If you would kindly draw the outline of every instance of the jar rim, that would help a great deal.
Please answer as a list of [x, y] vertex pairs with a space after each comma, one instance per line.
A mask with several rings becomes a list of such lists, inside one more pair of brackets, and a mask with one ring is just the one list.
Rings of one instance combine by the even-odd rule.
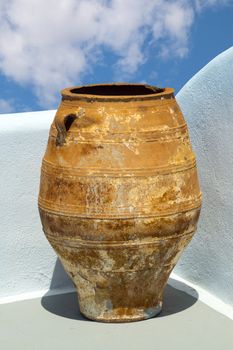
[[173, 98], [174, 89], [169, 87], [165, 88], [159, 88], [151, 85], [139, 83], [123, 83], [112, 83], [92, 84], [80, 86], [75, 86], [66, 88], [61, 91], [62, 99], [65, 100], [84, 100], [92, 102], [95, 101], [99, 101], [122, 102], [139, 100], [158, 99], [164, 99]]

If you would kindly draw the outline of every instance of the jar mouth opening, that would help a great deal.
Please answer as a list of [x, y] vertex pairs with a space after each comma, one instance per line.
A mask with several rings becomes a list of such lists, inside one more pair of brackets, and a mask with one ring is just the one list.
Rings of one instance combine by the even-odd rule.
[[62, 95], [63, 99], [92, 99], [119, 100], [140, 98], [157, 97], [162, 96], [167, 94], [171, 94], [175, 91], [170, 88], [162, 88], [144, 84], [117, 83], [112, 83], [108, 84], [97, 84], [91, 85], [77, 86], [69, 88], [62, 90]]
[[164, 88], [159, 88], [148, 85], [140, 84], [129, 84], [125, 83], [127, 84], [110, 84], [90, 85], [84, 86], [71, 89], [71, 93], [76, 94], [80, 94], [102, 96], [130, 96], [147, 95], [164, 92]]

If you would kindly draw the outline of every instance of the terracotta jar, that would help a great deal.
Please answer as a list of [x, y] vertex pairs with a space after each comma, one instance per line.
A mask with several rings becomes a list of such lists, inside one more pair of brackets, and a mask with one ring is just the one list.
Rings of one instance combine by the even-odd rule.
[[68, 88], [62, 91], [62, 100], [51, 127], [47, 148], [42, 165], [39, 201], [39, 208], [44, 231], [47, 238], [61, 260], [77, 289], [81, 313], [90, 319], [109, 322], [120, 322], [141, 320], [155, 316], [161, 311], [163, 292], [169, 276], [185, 246], [189, 243], [195, 231], [201, 206], [201, 198], [194, 154], [191, 147], [186, 124], [181, 111], [175, 99], [171, 88], [162, 89], [142, 84], [123, 84], [119, 83]]

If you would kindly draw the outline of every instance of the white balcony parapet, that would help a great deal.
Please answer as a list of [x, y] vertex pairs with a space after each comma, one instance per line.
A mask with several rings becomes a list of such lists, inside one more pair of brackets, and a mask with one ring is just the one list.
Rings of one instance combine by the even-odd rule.
[[39, 293], [50, 288], [57, 289], [71, 288], [72, 285], [62, 268], [59, 262], [56, 263], [56, 257], [42, 231], [37, 206], [37, 199], [39, 187], [40, 171], [41, 161], [47, 142], [49, 128], [56, 111], [44, 111], [42, 112], [21, 113], [5, 115], [0, 115], [0, 192], [1, 203], [0, 220], [1, 229], [0, 258], [0, 300], [5, 301], [13, 299], [29, 293]]
[[184, 253], [175, 271], [180, 276], [192, 282], [211, 293], [233, 307], [233, 46], [215, 58], [192, 78], [178, 93], [177, 98], [187, 121], [190, 132], [191, 142], [196, 153], [201, 187], [203, 194], [203, 205], [197, 233]]

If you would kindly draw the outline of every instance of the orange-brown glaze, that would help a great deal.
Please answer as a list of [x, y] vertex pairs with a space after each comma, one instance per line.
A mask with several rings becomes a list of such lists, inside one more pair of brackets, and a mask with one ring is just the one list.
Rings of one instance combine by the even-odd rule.
[[[77, 288], [81, 312], [90, 319], [109, 322], [128, 322], [153, 317], [161, 311], [163, 290], [170, 274], [184, 248], [189, 242], [195, 232], [201, 206], [201, 196], [196, 167], [195, 156], [191, 148], [187, 127], [181, 111], [174, 97], [172, 89], [157, 89], [142, 85], [114, 84], [71, 88], [63, 90], [61, 103], [51, 127], [47, 148], [42, 165], [39, 201], [40, 214], [45, 234], [58, 255]], [[103, 91], [108, 91], [109, 95], [102, 95]]]

